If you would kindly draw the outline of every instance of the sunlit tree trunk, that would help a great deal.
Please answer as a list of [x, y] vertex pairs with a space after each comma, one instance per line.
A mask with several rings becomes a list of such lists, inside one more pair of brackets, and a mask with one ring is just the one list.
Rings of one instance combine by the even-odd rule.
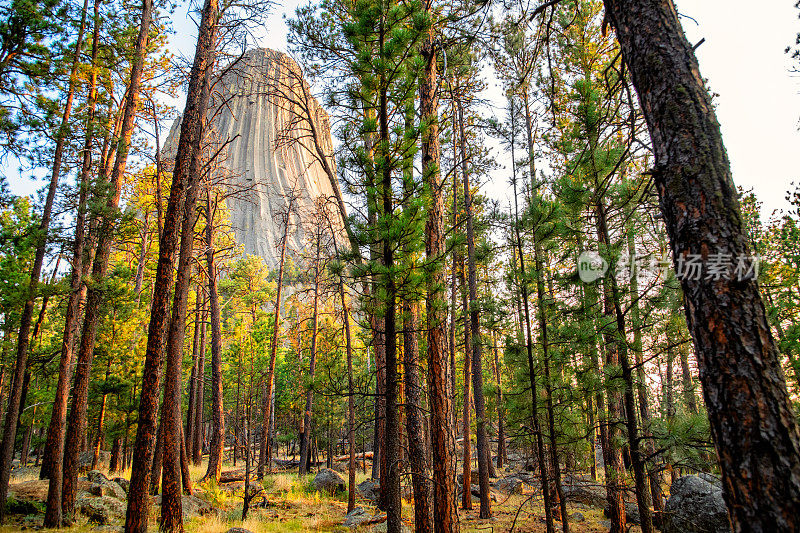
[[[438, 103], [438, 54], [435, 34], [432, 29], [423, 42], [421, 52], [424, 63], [424, 69], [419, 82], [419, 111], [423, 129], [421, 137], [421, 155], [424, 183], [428, 190], [426, 209], [428, 216], [425, 227], [425, 246], [427, 260], [429, 264], [426, 286], [427, 349], [429, 401], [431, 413], [431, 432], [433, 467], [434, 509], [434, 529], [436, 533], [450, 533], [459, 530], [455, 502], [455, 471], [453, 415], [448, 381], [453, 371], [448, 360], [446, 319], [447, 315], [447, 303], [445, 289], [444, 263], [446, 246], [444, 220], [443, 181], [440, 167], [441, 153], [439, 142]], [[431, 3], [427, 2], [425, 6], [429, 16], [433, 12]]]
[[[182, 119], [170, 194], [165, 214], [153, 295], [139, 410], [138, 422], [125, 526], [126, 533], [146, 533], [150, 503], [148, 491], [155, 433], [161, 359], [161, 349], [164, 344], [169, 314], [169, 297], [173, 287], [173, 270], [178, 243], [180, 221], [184, 214], [187, 202], [194, 209], [194, 199], [187, 201], [192, 188], [188, 182], [193, 177], [199, 178], [200, 154], [192, 153], [200, 150], [203, 129], [210, 93], [211, 71], [214, 63], [218, 13], [217, 0], [206, 0], [203, 7], [194, 61], [190, 76], [185, 111]], [[162, 516], [166, 512], [177, 520], [175, 524], [162, 522], [162, 527], [173, 526], [182, 531], [181, 515], [168, 507], [171, 496], [162, 500]], [[180, 511], [180, 490], [178, 492], [178, 511]], [[197, 196], [195, 183], [193, 197]]]

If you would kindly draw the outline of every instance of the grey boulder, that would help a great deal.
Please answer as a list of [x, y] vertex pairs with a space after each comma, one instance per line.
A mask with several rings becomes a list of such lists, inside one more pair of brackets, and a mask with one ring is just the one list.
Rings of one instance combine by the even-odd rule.
[[89, 490], [90, 494], [97, 496], [110, 496], [120, 500], [126, 499], [126, 491], [117, 483], [113, 481], [106, 481], [101, 483], [92, 483]]
[[662, 533], [728, 533], [732, 531], [721, 487], [698, 476], [691, 475], [678, 478], [672, 484], [669, 497], [667, 501], [662, 522]]
[[351, 512], [346, 515], [343, 525], [351, 528], [358, 527], [368, 522], [374, 518], [368, 511], [366, 511], [363, 507], [357, 506]]
[[102, 525], [109, 525], [115, 520], [124, 518], [126, 511], [125, 504], [121, 501], [110, 496], [103, 496], [97, 497], [93, 496], [89, 496], [84, 493], [76, 500], [76, 506], [80, 513], [87, 517], [91, 522]]
[[509, 476], [497, 480], [494, 484], [494, 488], [498, 491], [505, 494], [522, 494], [525, 488], [525, 484], [519, 477], [513, 476]]
[[330, 469], [323, 469], [317, 474], [312, 482], [312, 485], [315, 490], [329, 494], [335, 494], [338, 492], [346, 490], [346, 483], [342, 477], [336, 472]]
[[102, 484], [108, 482], [109, 480], [106, 475], [102, 472], [98, 470], [93, 470], [87, 473], [87, 477], [90, 482], [95, 483]]
[[371, 480], [367, 480], [360, 483], [356, 486], [356, 490], [359, 495], [364, 498], [373, 503], [378, 501], [379, 497], [380, 489], [380, 485], [376, 482]]

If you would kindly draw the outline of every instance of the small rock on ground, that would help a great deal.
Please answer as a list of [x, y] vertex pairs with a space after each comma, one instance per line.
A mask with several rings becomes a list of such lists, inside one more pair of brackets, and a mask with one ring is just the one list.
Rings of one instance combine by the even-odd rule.
[[92, 483], [89, 492], [96, 496], [110, 496], [122, 500], [126, 499], [127, 493], [119, 484], [113, 481], [107, 481], [99, 483]]
[[343, 525], [347, 527], [357, 527], [365, 523], [370, 521], [373, 517], [370, 513], [363, 508], [364, 507], [356, 506], [351, 512], [346, 515]]

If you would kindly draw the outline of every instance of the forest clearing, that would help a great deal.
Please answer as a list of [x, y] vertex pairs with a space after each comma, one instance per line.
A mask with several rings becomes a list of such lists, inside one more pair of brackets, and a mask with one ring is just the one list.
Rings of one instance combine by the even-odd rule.
[[[750, 16], [720, 0], [588, 0], [286, 0], [0, 0], [0, 530], [253, 533], [286, 531], [719, 533], [800, 531], [800, 198], [793, 140], [799, 141], [800, 5], [766, 7]], [[712, 13], [707, 27], [680, 9]], [[733, 53], [746, 40], [756, 53]]]

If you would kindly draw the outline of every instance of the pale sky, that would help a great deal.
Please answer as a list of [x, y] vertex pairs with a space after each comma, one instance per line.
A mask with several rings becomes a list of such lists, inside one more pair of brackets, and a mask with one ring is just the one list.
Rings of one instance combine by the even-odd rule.
[[800, 62], [792, 61], [783, 49], [793, 44], [800, 27], [799, 10], [794, 7], [794, 0], [773, 0], [762, 2], [743, 0], [680, 0], [677, 5], [680, 13], [696, 19], [682, 18], [682, 24], [690, 42], [705, 41], [696, 51], [703, 76], [707, 78], [713, 91], [719, 94], [717, 112], [736, 184], [747, 188], [752, 187], [764, 205], [764, 214], [786, 207], [785, 194], [793, 181], [800, 182], [800, 134], [798, 128], [800, 117], [800, 76], [789, 72], [793, 65], [800, 67]]
[[[794, 0], [772, 0], [755, 4], [748, 0], [679, 0], [676, 7], [683, 16], [682, 23], [691, 43], [706, 40], [697, 50], [702, 75], [707, 78], [713, 91], [717, 93], [717, 111], [736, 184], [748, 188], [752, 187], [763, 204], [763, 214], [768, 217], [772, 211], [786, 207], [785, 195], [793, 180], [800, 181], [800, 173], [797, 169], [800, 149], [800, 76], [790, 72], [793, 64], [800, 67], [800, 62], [793, 62], [783, 50], [793, 43], [800, 28], [799, 10], [794, 7]], [[260, 46], [286, 51], [287, 28], [283, 20], [284, 13], [291, 17], [300, 0], [287, 0], [274, 10], [260, 39]], [[193, 54], [195, 26], [186, 16], [186, 5], [178, 8], [174, 17], [176, 34], [171, 40], [175, 53]], [[30, 180], [13, 176], [15, 172], [10, 169], [6, 172], [13, 192], [20, 194], [30, 194], [35, 186]], [[492, 183], [487, 185], [489, 196], [502, 196], [503, 184]]]

